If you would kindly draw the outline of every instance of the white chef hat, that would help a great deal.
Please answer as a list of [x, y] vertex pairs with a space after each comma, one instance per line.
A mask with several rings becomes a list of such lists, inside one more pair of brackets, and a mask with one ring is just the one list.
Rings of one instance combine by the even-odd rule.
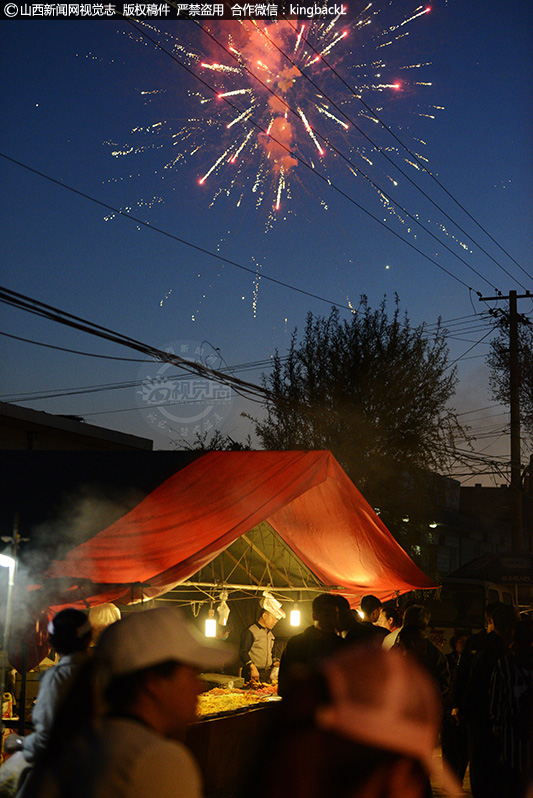
[[263, 591], [263, 597], [260, 601], [260, 605], [263, 610], [267, 611], [271, 614], [278, 620], [280, 620], [286, 617], [286, 613], [282, 610], [282, 606], [280, 602], [271, 595], [268, 591]]

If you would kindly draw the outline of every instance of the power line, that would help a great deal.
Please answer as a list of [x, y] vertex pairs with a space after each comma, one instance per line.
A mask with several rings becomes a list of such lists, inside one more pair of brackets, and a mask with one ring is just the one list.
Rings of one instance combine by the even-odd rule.
[[[184, 239], [163, 229], [153, 225], [90, 195], [11, 157], [4, 153], [0, 152], [0, 157], [20, 167], [100, 206], [166, 237], [234, 267], [257, 276], [257, 270], [246, 267], [239, 263]], [[458, 277], [416, 247], [410, 242], [388, 227], [361, 206], [358, 206], [373, 219], [427, 260], [465, 287], [470, 291], [474, 290]], [[267, 275], [262, 271], [261, 279], [269, 281], [288, 289], [351, 312], [356, 312], [352, 307], [330, 300]], [[480, 292], [474, 292], [480, 297]]]
[[68, 313], [52, 306], [4, 287], [0, 287], [0, 301], [39, 316], [133, 349], [148, 355], [159, 361], [173, 364], [191, 373], [220, 382], [232, 388], [238, 393], [242, 391], [257, 402], [259, 396], [263, 400], [271, 395], [267, 389], [213, 369], [193, 361], [189, 361], [176, 354], [163, 351], [117, 332], [91, 322], [73, 314]]
[[[56, 390], [52, 391], [48, 390], [20, 393], [12, 393], [0, 395], [0, 399], [12, 402], [23, 402], [41, 399], [61, 398], [74, 395], [135, 387], [142, 384], [142, 380], [117, 383], [101, 384]], [[0, 331], [0, 335], [12, 339], [33, 345], [68, 353], [100, 359], [141, 363], [153, 363], [154, 359], [134, 358], [128, 358], [88, 352], [64, 347], [30, 339]], [[228, 372], [232, 373], [246, 371], [255, 371], [273, 366], [272, 357], [266, 359], [239, 364], [232, 366], [226, 364]], [[171, 375], [170, 379], [186, 379], [186, 375]], [[279, 357], [280, 363], [286, 362], [288, 356]], [[449, 323], [459, 321], [453, 318]], [[441, 324], [449, 324], [446, 320]], [[472, 317], [459, 317], [465, 319]], [[220, 369], [223, 373], [226, 369]]]
[[[322, 55], [321, 62], [332, 71], [332, 72], [351, 93], [398, 143], [415, 161], [418, 165], [446, 194], [488, 237], [503, 253], [531, 279], [533, 278], [497, 240], [485, 229], [437, 178], [420, 159], [381, 118], [376, 111], [369, 106], [353, 89], [330, 63]], [[521, 284], [488, 253], [430, 198], [420, 187], [416, 186], [453, 224], [470, 239], [495, 263], [523, 288]], [[361, 131], [390, 163], [399, 168], [386, 154], [381, 148], [377, 147], [368, 136]], [[318, 55], [316, 48], [304, 37], [306, 42], [314, 52]], [[286, 20], [296, 32], [296, 27]]]
[[[423, 257], [469, 290], [475, 291], [462, 280], [391, 228], [332, 182], [327, 176], [322, 174], [287, 147], [284, 143], [280, 141], [251, 118], [249, 118], [249, 122], [262, 133], [269, 136], [270, 140], [277, 144], [317, 177], [338, 193], [391, 234], [398, 238]], [[191, 69], [180, 61], [175, 55], [168, 50], [159, 42], [136, 25], [132, 20], [128, 19], [133, 28], [150, 41], [159, 49], [173, 60], [214, 94], [219, 95], [217, 91]], [[454, 256], [458, 258], [479, 277], [490, 285], [498, 292], [499, 289], [458, 256], [450, 250]], [[241, 110], [226, 97], [222, 97], [225, 103], [239, 114]], [[286, 103], [283, 99], [274, 93], [274, 96]], [[438, 240], [441, 245], [449, 249], [444, 243]], [[264, 84], [268, 91], [272, 93], [269, 87]], [[478, 296], [480, 292], [474, 291]], [[261, 83], [260, 79], [256, 79]]]
[[116, 361], [139, 362], [153, 362], [145, 359], [120, 357], [118, 356], [111, 356], [100, 354], [81, 351], [36, 341], [4, 332], [0, 330], [0, 335], [12, 339], [55, 350], [94, 358], [111, 360]]
[[[61, 398], [70, 396], [134, 388], [142, 386], [146, 378], [145, 379], [131, 380], [118, 383], [112, 383], [83, 386], [76, 388], [65, 388], [54, 391], [46, 390], [40, 391], [28, 392], [21, 394], [8, 394], [0, 395], [0, 399], [9, 401], [14, 403], [55, 398]], [[266, 360], [255, 363], [243, 364], [227, 368], [228, 372], [232, 373], [246, 371], [254, 371], [271, 365], [270, 361]], [[165, 375], [165, 378], [170, 381], [184, 380], [189, 379], [189, 375], [177, 374]], [[154, 360], [143, 360], [138, 362], [154, 364]], [[227, 369], [221, 369], [223, 373]]]
[[493, 331], [491, 328], [479, 341], [476, 342], [470, 347], [461, 355], [449, 364], [449, 367], [453, 366], [454, 364], [458, 362], [477, 346], [481, 344]]
[[[469, 269], [479, 277], [493, 287], [497, 291], [499, 290], [491, 282], [459, 255], [456, 253], [444, 242], [440, 238], [427, 228], [412, 214], [391, 196], [361, 169], [358, 167], [334, 145], [331, 142], [328, 138], [324, 136], [314, 127], [313, 131], [325, 144], [359, 173], [390, 202], [393, 203], [415, 223], [420, 227], [430, 236], [460, 261]], [[199, 22], [195, 20], [196, 23], [204, 33], [210, 37], [225, 53], [231, 57], [256, 80], [262, 86], [274, 97], [284, 104], [286, 107], [295, 117], [300, 118], [299, 113], [281, 96], [277, 94], [264, 82], [254, 73], [249, 70], [249, 68], [241, 64], [238, 58], [207, 30], [201, 26]], [[311, 166], [307, 164], [294, 153], [291, 154], [301, 163], [308, 166], [315, 174], [319, 174]], [[287, 59], [292, 65], [297, 66], [275, 43], [274, 45]], [[363, 131], [344, 113], [343, 115], [352, 122], [355, 128], [364, 135]], [[249, 117], [248, 120], [266, 134], [267, 132], [256, 123]], [[328, 184], [336, 190], [340, 191], [332, 181], [328, 179]], [[280, 145], [282, 143], [270, 134], [271, 139]], [[147, 38], [155, 44], [155, 39], [147, 35]], [[136, 28], [142, 36], [146, 34], [139, 28]], [[411, 180], [410, 182], [417, 188], [420, 188]], [[323, 95], [331, 102], [333, 102], [327, 95]], [[400, 170], [409, 180], [407, 174]], [[176, 59], [181, 66], [183, 66], [179, 60], [180, 59]], [[316, 86], [315, 82], [311, 81], [312, 85]], [[287, 146], [285, 151], [290, 152]], [[163, 50], [166, 54], [169, 51]], [[262, 30], [262, 35], [266, 35]], [[201, 81], [206, 85], [205, 81]], [[512, 275], [508, 275], [513, 279]], [[432, 202], [438, 207], [436, 203]], [[305, 76], [304, 72], [301, 73]], [[320, 90], [318, 86], [316, 88]], [[443, 212], [442, 209], [438, 208]]]
[[[6, 304], [49, 320], [133, 349], [148, 355], [158, 361], [175, 365], [187, 372], [222, 383], [248, 399], [263, 405], [265, 401], [274, 400], [279, 404], [281, 397], [276, 397], [268, 388], [244, 381], [232, 375], [228, 375], [195, 362], [187, 360], [173, 353], [166, 352], [122, 334], [22, 294], [0, 286], [0, 301]], [[320, 412], [305, 404], [289, 400], [290, 407], [312, 415]]]
[[468, 415], [474, 413], [480, 412], [491, 409], [501, 407], [501, 405], [499, 404], [493, 404], [495, 405], [486, 406], [469, 411], [466, 411], [457, 415], [461, 416]]
[[[121, 216], [188, 247], [244, 271], [257, 276], [257, 271], [202, 247], [130, 214], [90, 195], [7, 155], [0, 151], [0, 157], [58, 186]], [[353, 311], [350, 307], [320, 296], [267, 275], [261, 271], [261, 279], [274, 283], [288, 289], [346, 310]]]

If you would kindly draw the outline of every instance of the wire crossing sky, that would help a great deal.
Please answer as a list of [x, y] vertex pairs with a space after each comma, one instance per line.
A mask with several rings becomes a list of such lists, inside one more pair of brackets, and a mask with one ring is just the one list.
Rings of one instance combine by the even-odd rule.
[[[391, 309], [396, 293], [414, 325], [450, 318], [450, 360], [458, 363], [460, 382], [455, 408], [465, 413], [492, 406], [484, 357], [491, 339], [487, 304], [479, 301], [481, 291], [531, 290], [531, 14], [526, 0], [489, 7], [474, 0], [440, 0], [427, 6], [396, 0], [361, 5], [347, 23], [311, 25], [302, 21], [244, 26], [236, 22], [153, 21], [130, 24], [126, 21], [5, 21], [1, 28], [3, 128], [0, 136], [4, 254], [3, 285], [162, 350], [182, 353], [217, 371], [230, 364], [251, 364], [250, 381], [259, 385], [276, 349], [284, 356], [295, 328], [303, 329], [307, 312], [327, 315], [333, 302], [347, 319], [365, 294], [374, 307], [387, 295]], [[102, 425], [153, 438], [157, 448], [179, 447], [191, 438], [193, 421], [149, 420], [147, 380], [171, 383], [170, 372], [146, 374], [147, 364], [123, 356], [110, 342], [88, 342], [80, 330], [67, 330], [11, 307], [4, 310], [2, 324], [2, 396], [29, 397], [23, 404], [49, 412], [94, 416]], [[239, 414], [251, 408], [235, 394], [218, 416], [197, 420], [203, 434], [209, 424], [242, 441], [252, 428]], [[494, 458], [506, 455], [502, 407], [493, 407], [494, 421], [480, 421], [480, 452], [496, 440]], [[83, 391], [84, 386], [130, 386], [126, 389]], [[519, 312], [531, 315], [533, 302], [521, 299]]]

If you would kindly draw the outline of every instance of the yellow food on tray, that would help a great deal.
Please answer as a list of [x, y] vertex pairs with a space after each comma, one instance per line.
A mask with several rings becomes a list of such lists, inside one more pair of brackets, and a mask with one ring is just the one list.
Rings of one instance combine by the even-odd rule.
[[197, 713], [200, 717], [227, 712], [233, 711], [244, 708], [267, 701], [272, 698], [273, 690], [266, 691], [249, 689], [244, 690], [236, 688], [231, 689], [223, 688], [214, 688], [199, 695]]

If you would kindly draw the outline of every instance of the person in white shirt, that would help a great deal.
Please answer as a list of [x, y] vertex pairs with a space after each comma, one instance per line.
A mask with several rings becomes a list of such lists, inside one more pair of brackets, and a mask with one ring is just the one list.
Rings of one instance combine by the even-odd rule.
[[[79, 673], [79, 682], [73, 689], [70, 713], [58, 718], [42, 767], [36, 767], [16, 798], [27, 798], [38, 795], [42, 798], [201, 798], [203, 793], [202, 780], [197, 762], [183, 742], [187, 725], [195, 720], [197, 699], [200, 689], [199, 670], [217, 668], [234, 659], [234, 651], [228, 644], [203, 639], [186, 621], [178, 609], [164, 607], [130, 614], [107, 628], [98, 641], [90, 668], [86, 674]], [[90, 693], [95, 700], [87, 701]]]

